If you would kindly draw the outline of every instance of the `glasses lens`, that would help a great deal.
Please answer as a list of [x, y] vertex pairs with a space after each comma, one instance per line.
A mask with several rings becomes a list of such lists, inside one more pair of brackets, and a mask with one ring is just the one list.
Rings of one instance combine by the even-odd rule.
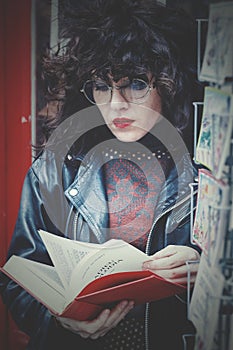
[[98, 80], [97, 81], [93, 81], [93, 97], [96, 104], [104, 104], [110, 102], [111, 96], [111, 89], [105, 82]]
[[129, 85], [125, 88], [123, 89], [124, 91], [123, 93], [126, 99], [130, 102], [137, 103], [141, 103], [147, 94], [149, 90], [149, 86], [144, 80], [138, 79], [133, 79]]
[[[93, 104], [97, 104], [99, 105], [109, 103], [111, 100], [111, 94], [112, 88], [108, 84], [101, 80], [88, 80], [84, 85], [82, 91], [87, 99]], [[148, 93], [150, 89], [148, 83], [141, 79], [136, 78], [130, 81], [125, 82], [124, 85], [112, 87], [121, 91], [121, 93], [128, 102], [137, 103], [139, 104], [144, 102]]]
[[109, 102], [111, 98], [111, 92], [109, 87], [105, 82], [101, 81], [94, 81], [88, 80], [84, 85], [82, 90], [86, 98], [93, 104], [104, 104]]

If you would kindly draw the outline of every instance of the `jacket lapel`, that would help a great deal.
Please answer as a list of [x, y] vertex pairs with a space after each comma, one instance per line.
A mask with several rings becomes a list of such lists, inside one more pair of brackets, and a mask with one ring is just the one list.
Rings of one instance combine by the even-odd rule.
[[99, 242], [102, 242], [106, 240], [108, 233], [108, 207], [105, 190], [103, 185], [104, 183], [104, 177], [101, 159], [100, 152], [96, 151], [91, 154], [86, 156], [79, 167], [76, 178], [73, 183], [69, 186], [65, 192], [66, 197], [67, 197], [76, 209], [83, 217], [93, 232]]

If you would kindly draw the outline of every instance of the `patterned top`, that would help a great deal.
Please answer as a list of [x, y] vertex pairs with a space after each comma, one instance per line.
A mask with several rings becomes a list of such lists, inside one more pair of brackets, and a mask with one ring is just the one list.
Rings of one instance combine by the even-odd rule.
[[[168, 155], [165, 152], [161, 158], [157, 158], [155, 154], [150, 156], [147, 154], [135, 154], [135, 157], [115, 157], [111, 159], [104, 164], [105, 176], [109, 213], [110, 238], [115, 238], [122, 239], [134, 245], [140, 249], [145, 250], [147, 237], [153, 222], [154, 212], [158, 199], [159, 194], [166, 177], [167, 167], [167, 159]], [[112, 153], [108, 150], [107, 155]]]

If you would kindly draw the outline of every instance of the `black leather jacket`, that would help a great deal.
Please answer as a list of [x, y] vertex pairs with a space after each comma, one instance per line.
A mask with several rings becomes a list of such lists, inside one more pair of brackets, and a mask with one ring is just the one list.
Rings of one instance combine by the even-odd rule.
[[[103, 184], [101, 171], [94, 171], [99, 168], [99, 158], [93, 153], [87, 163], [82, 155], [76, 156], [72, 154], [68, 154], [65, 159], [60, 159], [51, 151], [47, 150], [35, 160], [28, 172], [24, 183], [19, 213], [8, 255], [8, 257], [14, 254], [45, 263], [52, 264], [37, 231], [39, 229], [43, 229], [58, 235], [64, 235], [72, 239], [77, 239], [85, 241], [104, 242], [107, 238], [108, 231], [107, 226], [108, 217], [104, 208], [105, 204]], [[148, 238], [146, 253], [151, 254], [170, 244], [181, 245], [190, 245], [190, 190], [189, 183], [193, 182], [194, 172], [188, 156], [182, 156], [178, 164], [172, 169], [160, 194], [159, 203], [155, 213], [155, 219]], [[0, 280], [0, 288], [3, 299], [20, 328], [30, 336], [29, 349], [53, 349], [98, 349], [98, 341], [86, 340], [58, 326], [48, 310], [14, 282], [1, 273]], [[183, 333], [190, 333], [190, 325], [186, 318], [186, 312], [185, 295], [183, 301], [175, 297], [156, 302], [146, 306], [146, 331], [149, 338], [145, 341], [154, 349], [183, 349], [182, 338]]]

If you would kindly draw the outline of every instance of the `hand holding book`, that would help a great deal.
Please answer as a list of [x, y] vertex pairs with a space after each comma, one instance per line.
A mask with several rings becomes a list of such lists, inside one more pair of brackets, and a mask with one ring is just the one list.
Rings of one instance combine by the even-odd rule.
[[[180, 246], [170, 245], [159, 251], [152, 256], [153, 259], [143, 263], [143, 268], [154, 272], [158, 275], [171, 281], [178, 284], [185, 285], [187, 282], [187, 270], [186, 261], [196, 261], [200, 260], [200, 256], [198, 252], [194, 249], [190, 247], [186, 246]], [[192, 285], [195, 281], [198, 268], [198, 264], [193, 264], [191, 277], [190, 281]]]
[[115, 306], [111, 309], [105, 309], [93, 320], [83, 321], [79, 321], [67, 318], [59, 317], [56, 318], [61, 325], [65, 328], [83, 337], [83, 338], [87, 338], [96, 339], [103, 336], [107, 333], [113, 328], [117, 326], [117, 325], [127, 314], [134, 306], [134, 302], [125, 300], [120, 302]]
[[[49, 309], [53, 314], [73, 319], [82, 320], [94, 319], [103, 309], [116, 304], [124, 300], [132, 300], [135, 304], [139, 304], [164, 298], [184, 292], [185, 287], [162, 277], [149, 270], [142, 270], [143, 262], [148, 261], [148, 256], [144, 253], [131, 245], [121, 240], [111, 240], [103, 244], [97, 244], [74, 241], [40, 230], [39, 233], [53, 262], [53, 266], [47, 265], [17, 256], [12, 256], [1, 270], [31, 294]], [[172, 253], [168, 253], [167, 258], [160, 259], [164, 262], [168, 259], [167, 266], [168, 270]], [[159, 270], [164, 274], [164, 266]], [[178, 265], [182, 265], [179, 261]]]

